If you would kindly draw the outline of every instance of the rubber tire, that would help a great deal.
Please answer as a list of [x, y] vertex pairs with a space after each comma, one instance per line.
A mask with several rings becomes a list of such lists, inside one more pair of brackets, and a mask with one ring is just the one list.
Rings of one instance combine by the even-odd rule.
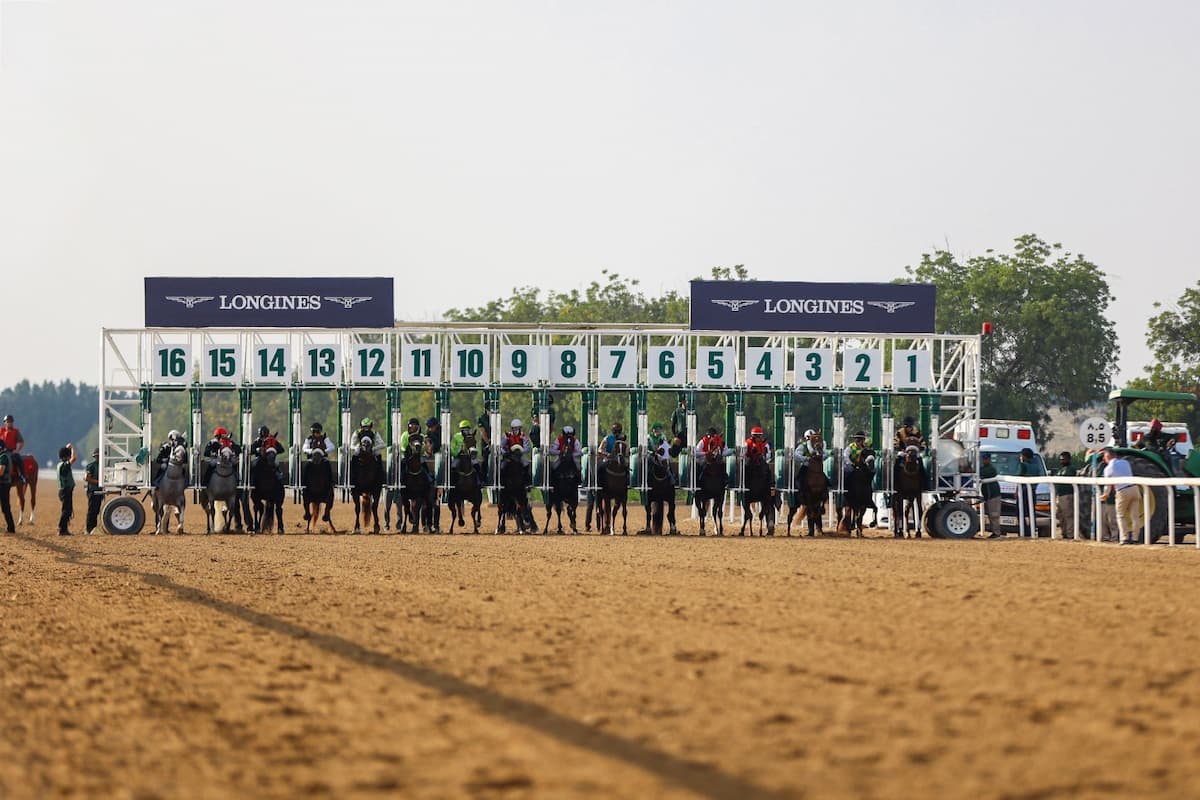
[[950, 539], [973, 539], [980, 530], [980, 522], [978, 514], [974, 508], [960, 501], [950, 501], [941, 505], [932, 519], [931, 528], [937, 538]]
[[927, 507], [921, 524], [925, 533], [932, 538], [942, 538], [941, 532], [936, 524], [936, 520], [940, 512], [947, 502], [939, 499], [935, 501]]
[[[1167, 494], [1169, 487], [1156, 486], [1138, 488], [1151, 490], [1151, 517], [1150, 522], [1151, 542], [1167, 537], [1168, 505]], [[1140, 458], [1131, 454], [1125, 456], [1129, 462], [1134, 476], [1159, 478], [1164, 477], [1170, 477], [1156, 464], [1148, 459]]]
[[112, 535], [135, 535], [140, 533], [146, 523], [146, 514], [144, 506], [133, 497], [124, 496], [116, 498], [105, 505], [102, 514], [102, 520], [105, 530]]

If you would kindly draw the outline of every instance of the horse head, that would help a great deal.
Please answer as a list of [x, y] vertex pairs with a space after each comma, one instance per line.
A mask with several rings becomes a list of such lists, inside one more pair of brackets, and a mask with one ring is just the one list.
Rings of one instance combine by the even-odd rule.
[[176, 445], [173, 449], [170, 459], [171, 462], [180, 465], [185, 464], [187, 456], [186, 448], [180, 445]]

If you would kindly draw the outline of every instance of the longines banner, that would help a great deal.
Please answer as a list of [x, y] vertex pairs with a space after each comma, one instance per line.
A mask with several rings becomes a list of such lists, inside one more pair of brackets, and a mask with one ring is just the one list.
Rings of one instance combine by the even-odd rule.
[[145, 282], [145, 327], [242, 327], [391, 328], [394, 324], [393, 278], [224, 278], [146, 277]]
[[693, 330], [862, 333], [931, 333], [935, 331], [935, 306], [936, 288], [933, 284], [838, 283], [696, 280], [691, 282], [690, 326]]

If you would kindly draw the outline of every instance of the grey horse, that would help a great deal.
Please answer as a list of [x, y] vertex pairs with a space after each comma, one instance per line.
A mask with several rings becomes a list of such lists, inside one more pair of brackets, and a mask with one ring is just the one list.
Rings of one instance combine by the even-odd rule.
[[232, 449], [223, 447], [217, 458], [211, 460], [212, 466], [207, 485], [200, 493], [200, 504], [206, 511], [209, 533], [225, 533], [228, 529], [238, 490], [234, 468]]
[[153, 505], [156, 521], [155, 534], [165, 534], [169, 532], [171, 512], [176, 515], [176, 533], [183, 533], [183, 521], [186, 504], [186, 491], [189, 481], [186, 459], [186, 449], [182, 446], [175, 446], [159, 485], [153, 492]]

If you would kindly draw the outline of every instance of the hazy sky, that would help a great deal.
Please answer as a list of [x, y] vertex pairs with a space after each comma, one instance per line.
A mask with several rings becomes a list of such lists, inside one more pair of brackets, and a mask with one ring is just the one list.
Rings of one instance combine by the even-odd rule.
[[0, 0], [0, 251], [6, 311], [38, 344], [5, 349], [0, 387], [24, 378], [98, 381], [99, 328], [143, 325], [143, 275], [395, 275], [400, 317], [433, 320], [447, 307], [481, 303], [519, 283], [570, 289], [610, 269], [641, 278], [646, 289], [679, 288], [714, 265], [746, 264], [756, 278], [889, 281], [935, 246], [969, 257], [1031, 231], [1090, 258], [1106, 271], [1115, 293], [1122, 380], [1137, 376], [1147, 358], [1144, 321], [1154, 300], [1169, 300], [1200, 277], [1194, 234], [1200, 173], [1200, 3], [1194, 2], [630, 2], [531, 2]]

